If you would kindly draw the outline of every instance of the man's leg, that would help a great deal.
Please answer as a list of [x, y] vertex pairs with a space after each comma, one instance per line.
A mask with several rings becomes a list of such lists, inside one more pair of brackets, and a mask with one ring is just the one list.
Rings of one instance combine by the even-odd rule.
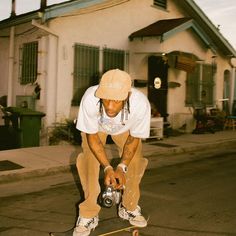
[[[100, 191], [99, 176], [100, 164], [89, 148], [87, 141], [86, 134], [82, 133], [81, 132], [82, 138], [82, 145], [83, 153], [79, 154], [77, 159], [77, 163], [76, 164], [82, 186], [84, 192], [84, 196], [85, 200], [79, 205], [79, 215], [85, 218], [91, 218], [98, 215], [99, 212], [101, 208], [97, 203], [97, 199], [99, 195]], [[107, 135], [103, 133], [99, 133], [99, 136], [103, 144], [105, 144]]]
[[[138, 204], [140, 196], [140, 190], [139, 186], [145, 170], [149, 161], [145, 158], [143, 158], [142, 151], [142, 144], [141, 139], [135, 154], [128, 167], [128, 171], [126, 174], [126, 183], [122, 199], [122, 204], [126, 209], [130, 211], [134, 211], [136, 208]], [[126, 141], [129, 134], [127, 131], [126, 133], [118, 135], [112, 136], [113, 141], [114, 141], [119, 148], [120, 154], [122, 154], [124, 145]]]

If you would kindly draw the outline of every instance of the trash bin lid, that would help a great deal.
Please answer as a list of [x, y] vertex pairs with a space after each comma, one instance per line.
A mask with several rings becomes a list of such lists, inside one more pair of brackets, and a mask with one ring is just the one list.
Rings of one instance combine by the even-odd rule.
[[5, 110], [11, 112], [13, 115], [21, 117], [19, 116], [40, 116], [42, 117], [46, 115], [45, 113], [39, 111], [35, 111], [27, 108], [17, 107], [9, 107], [5, 108]]

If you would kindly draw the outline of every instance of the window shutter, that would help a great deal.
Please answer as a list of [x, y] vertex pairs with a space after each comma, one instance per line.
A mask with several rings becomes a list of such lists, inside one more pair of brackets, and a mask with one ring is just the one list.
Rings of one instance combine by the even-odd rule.
[[32, 43], [27, 43], [23, 44], [22, 50], [21, 53], [21, 61], [20, 66], [21, 64], [20, 82], [22, 85], [35, 82], [37, 78], [38, 57], [38, 42], [30, 42]]

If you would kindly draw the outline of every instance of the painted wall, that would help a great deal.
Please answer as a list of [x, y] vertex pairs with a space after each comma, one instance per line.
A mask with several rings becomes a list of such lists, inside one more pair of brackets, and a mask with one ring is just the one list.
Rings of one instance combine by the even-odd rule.
[[[128, 36], [135, 31], [140, 29], [161, 19], [178, 18], [183, 17], [184, 13], [171, 1], [168, 2], [168, 11], [164, 11], [152, 6], [152, 0], [131, 0], [118, 5], [119, 1], [112, 1], [113, 5], [99, 6], [81, 11], [73, 12], [65, 16], [56, 18], [47, 22], [46, 27], [57, 34], [58, 38], [45, 31], [32, 26], [30, 23], [25, 25], [17, 26], [17, 35], [15, 45], [14, 86], [14, 95], [32, 94], [33, 86], [29, 85], [25, 86], [21, 86], [18, 81], [19, 63], [19, 48], [23, 43], [37, 40], [39, 43], [39, 70], [38, 81], [41, 87], [41, 98], [37, 102], [36, 109], [46, 112], [46, 126], [53, 124], [55, 121], [60, 122], [69, 117], [73, 119], [77, 116], [78, 107], [71, 107], [71, 101], [73, 94], [73, 83], [74, 43], [82, 43], [97, 46], [101, 48], [106, 47], [126, 50], [130, 52], [130, 58], [129, 71], [133, 79], [147, 79], [147, 63], [148, 55], [166, 53], [177, 50], [194, 54], [207, 63], [211, 63], [213, 54], [211, 50], [207, 49], [197, 35], [190, 29], [176, 34], [161, 43], [159, 37], [140, 40], [136, 39], [130, 43]], [[180, 82], [181, 86], [168, 91], [168, 108], [169, 118], [174, 128], [180, 127], [187, 122], [189, 127], [194, 125], [192, 117], [192, 109], [185, 107], [185, 92], [186, 72], [171, 68], [170, 67], [168, 81]], [[218, 68], [216, 78], [216, 98], [222, 98], [223, 94], [223, 77], [225, 68], [231, 70], [228, 60], [217, 54], [217, 60]], [[7, 75], [7, 59], [5, 62], [0, 64], [0, 68], [2, 72], [0, 79], [0, 92], [3, 93], [7, 92], [6, 84], [3, 80]], [[7, 39], [0, 38], [0, 60], [8, 54], [8, 50]], [[147, 95], [147, 89], [142, 87], [141, 91]], [[36, 31], [28, 31], [31, 27]]]
[[[74, 12], [70, 15], [52, 20], [49, 25], [50, 29], [54, 30], [59, 35], [58, 74], [57, 120], [62, 120], [70, 113], [74, 117], [75, 112], [71, 110], [70, 102], [72, 98], [73, 82], [73, 45], [76, 43], [83, 43], [98, 46], [101, 48], [106, 47], [126, 50], [130, 52], [130, 61], [129, 72], [134, 79], [141, 78], [146, 78], [147, 72], [146, 62], [144, 58], [140, 58], [143, 62], [140, 68], [139, 56], [135, 55], [136, 49], [133, 43], [129, 41], [128, 36], [133, 32], [163, 18], [182, 17], [182, 15], [171, 2], [169, 8], [171, 13], [164, 11], [152, 6], [153, 1], [148, 1], [132, 0], [122, 4], [108, 7], [100, 10], [99, 6], [86, 14], [79, 12]], [[156, 51], [158, 52], [162, 50], [162, 45], [159, 44], [157, 38], [153, 44], [149, 40], [146, 46], [142, 41], [141, 46], [142, 50]], [[140, 89], [146, 94], [146, 89]]]

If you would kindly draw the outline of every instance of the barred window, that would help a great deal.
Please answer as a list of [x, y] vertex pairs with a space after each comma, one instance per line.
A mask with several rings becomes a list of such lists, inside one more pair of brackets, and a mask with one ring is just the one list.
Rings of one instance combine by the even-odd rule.
[[121, 50], [106, 48], [104, 48], [103, 51], [103, 72], [105, 72], [111, 69], [116, 69], [124, 70], [125, 62], [125, 51]]
[[73, 94], [72, 105], [79, 105], [80, 102], [83, 95], [87, 88], [98, 83], [99, 77], [99, 47], [89, 45], [79, 44], [75, 44], [74, 49], [74, 79]]
[[197, 65], [193, 73], [189, 73], [187, 74], [186, 87], [186, 105], [191, 106], [195, 105], [196, 104], [203, 104], [208, 106], [212, 106], [214, 103], [214, 90], [215, 84], [214, 79], [215, 71], [215, 67], [209, 64], [197, 64]]
[[167, 9], [167, 0], [154, 0], [153, 3], [154, 6], [157, 6], [162, 8]]
[[37, 41], [35, 42], [25, 43], [20, 50], [20, 84], [22, 84], [22, 85], [35, 82], [37, 78], [38, 58], [38, 43]]

